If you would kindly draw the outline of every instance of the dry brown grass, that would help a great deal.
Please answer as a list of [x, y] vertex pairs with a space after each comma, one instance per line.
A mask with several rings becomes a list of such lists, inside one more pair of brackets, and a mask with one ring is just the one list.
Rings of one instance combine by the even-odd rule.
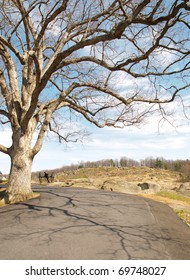
[[155, 183], [160, 183], [164, 186], [170, 188], [172, 183], [172, 187], [183, 180], [183, 174], [177, 172], [161, 169], [157, 169], [145, 167], [136, 167], [124, 168], [104, 167], [100, 167], [96, 168], [91, 168], [79, 169], [75, 171], [71, 171], [66, 173], [61, 173], [57, 174], [57, 181], [61, 182], [65, 181], [69, 179], [96, 179], [100, 178], [111, 179], [124, 179], [128, 182], [138, 182], [147, 181]]
[[5, 188], [0, 188], [0, 207], [5, 206], [4, 195], [4, 194], [6, 190]]
[[184, 210], [180, 210], [176, 209], [174, 210], [177, 215], [190, 226], [190, 211]]

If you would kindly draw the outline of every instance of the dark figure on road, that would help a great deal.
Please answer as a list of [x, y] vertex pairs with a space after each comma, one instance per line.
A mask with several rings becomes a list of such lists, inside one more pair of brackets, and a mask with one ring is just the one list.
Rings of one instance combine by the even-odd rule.
[[48, 183], [53, 182], [54, 182], [55, 176], [55, 174], [53, 173], [50, 175], [46, 172], [45, 171], [43, 176], [40, 172], [39, 175], [39, 181], [41, 185], [42, 183], [42, 179], [45, 178], [46, 179]]
[[44, 173], [44, 178], [46, 178], [48, 183], [50, 183], [49, 174], [45, 172]]

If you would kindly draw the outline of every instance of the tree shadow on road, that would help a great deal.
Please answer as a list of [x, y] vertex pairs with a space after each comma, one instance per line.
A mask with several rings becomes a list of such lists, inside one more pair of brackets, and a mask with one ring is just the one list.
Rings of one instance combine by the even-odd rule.
[[[101, 193], [88, 191], [67, 189], [60, 192], [59, 188], [48, 189], [40, 190], [41, 194], [41, 198], [34, 200], [19, 203], [14, 207], [5, 209], [4, 212], [10, 213], [12, 210], [12, 230], [9, 230], [3, 238], [7, 242], [15, 240], [15, 242], [22, 241], [24, 245], [28, 242], [39, 248], [44, 246], [47, 251], [52, 249], [57, 250], [58, 256], [62, 255], [64, 259], [72, 259], [72, 255], [69, 252], [65, 253], [64, 247], [78, 252], [73, 259], [167, 259], [171, 258], [165, 247], [166, 242], [171, 239], [169, 230], [165, 228], [161, 232], [155, 219], [150, 213], [145, 201], [134, 196], [127, 199], [125, 195], [124, 196], [108, 192]], [[90, 246], [95, 250], [86, 257], [85, 252], [90, 250]], [[0, 239], [2, 238], [0, 229]], [[178, 240], [173, 241], [178, 243]], [[86, 245], [86, 250], [83, 249]]]

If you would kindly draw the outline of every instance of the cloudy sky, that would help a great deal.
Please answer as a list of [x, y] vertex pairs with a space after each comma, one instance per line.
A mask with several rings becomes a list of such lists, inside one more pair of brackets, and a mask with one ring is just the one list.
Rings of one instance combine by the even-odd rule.
[[[103, 159], [119, 159], [124, 156], [132, 159], [139, 160], [149, 157], [163, 157], [166, 159], [190, 159], [190, 149], [189, 145], [190, 141], [190, 120], [187, 119], [187, 115], [190, 116], [189, 93], [187, 90], [182, 96], [187, 109], [185, 109], [186, 115], [184, 116], [182, 103], [178, 101], [169, 104], [169, 110], [175, 114], [168, 117], [168, 121], [162, 121], [160, 115], [152, 115], [148, 117], [145, 124], [143, 124], [139, 127], [126, 127], [122, 129], [111, 128], [109, 127], [100, 129], [91, 124], [79, 120], [79, 123], [75, 123], [75, 120], [73, 121], [74, 127], [86, 128], [90, 134], [88, 140], [83, 143], [71, 143], [67, 145], [59, 143], [57, 139], [50, 137], [46, 138], [42, 149], [36, 157], [35, 157], [33, 165], [33, 171], [38, 171], [46, 169], [60, 168], [65, 165], [74, 164], [84, 161], [95, 161]], [[0, 171], [8, 175], [10, 168], [10, 160], [8, 156], [0, 152]], [[1, 131], [0, 143], [8, 147], [11, 145], [11, 132], [5, 129]], [[119, 82], [121, 92], [127, 90], [134, 86], [134, 82], [121, 76]], [[148, 84], [143, 83], [143, 89], [145, 90], [150, 88]]]
[[[127, 127], [123, 129], [107, 128], [100, 129], [95, 127], [92, 125], [88, 126], [88, 130], [91, 134], [88, 140], [82, 144], [68, 144], [66, 147], [64, 144], [60, 144], [53, 138], [49, 138], [45, 140], [43, 147], [40, 153], [34, 158], [33, 171], [37, 171], [45, 169], [49, 169], [63, 167], [61, 166], [84, 161], [94, 161], [102, 159], [118, 159], [124, 156], [137, 160], [143, 159], [150, 156], [157, 157], [163, 157], [167, 159], [186, 159], [190, 158], [190, 149], [189, 145], [190, 141], [190, 126], [187, 120], [182, 115], [176, 119], [175, 127], [167, 122], [161, 122], [159, 125], [159, 118], [154, 116], [144, 125], [139, 128], [131, 127]], [[9, 157], [1, 153], [0, 154], [0, 171], [7, 174], [10, 168], [10, 164]], [[11, 133], [8, 131], [1, 131], [1, 143], [9, 146]]]
[[[138, 127], [126, 127], [122, 129], [111, 128], [109, 127], [101, 129], [87, 123], [74, 124], [75, 127], [82, 125], [81, 129], [86, 128], [91, 134], [88, 140], [83, 143], [76, 143], [65, 145], [60, 143], [55, 139], [50, 137], [45, 140], [43, 147], [39, 154], [35, 157], [33, 165], [33, 171], [39, 171], [45, 169], [59, 168], [65, 165], [74, 164], [84, 161], [94, 161], [104, 159], [119, 159], [123, 156], [137, 160], [140, 160], [150, 156], [155, 157], [163, 157], [167, 159], [190, 159], [190, 150], [189, 146], [190, 140], [190, 122], [183, 113], [182, 107], [180, 102], [173, 103], [169, 105], [170, 110], [175, 112], [175, 114], [168, 118], [169, 122], [161, 120], [161, 116], [149, 116], [146, 123], [137, 128]], [[117, 78], [117, 84], [119, 84], [120, 93], [132, 90], [134, 86], [134, 81], [130, 76], [130, 79], [122, 75]], [[10, 161], [8, 156], [0, 153], [0, 171], [6, 174], [9, 173], [10, 167]], [[9, 130], [1, 130], [1, 136], [0, 143], [10, 147], [11, 144], [11, 134]], [[190, 111], [188, 91], [186, 91], [182, 96], [185, 104], [187, 105], [186, 112], [190, 117]], [[140, 84], [144, 91], [150, 90], [150, 85], [147, 80], [143, 82], [140, 78]]]

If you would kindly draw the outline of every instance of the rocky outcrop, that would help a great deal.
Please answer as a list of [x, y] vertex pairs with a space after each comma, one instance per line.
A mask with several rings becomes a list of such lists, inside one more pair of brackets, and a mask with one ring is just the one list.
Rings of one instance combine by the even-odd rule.
[[173, 188], [172, 190], [173, 190], [180, 193], [184, 195], [190, 196], [190, 182], [186, 182], [181, 184], [179, 185], [181, 186]]
[[141, 191], [148, 193], [156, 193], [160, 191], [161, 189], [160, 185], [154, 183], [150, 183], [145, 182], [141, 183], [138, 183], [138, 185], [141, 189]]
[[182, 183], [177, 190], [178, 191], [188, 191], [189, 190], [190, 192], [190, 182], [184, 182], [186, 183]]

